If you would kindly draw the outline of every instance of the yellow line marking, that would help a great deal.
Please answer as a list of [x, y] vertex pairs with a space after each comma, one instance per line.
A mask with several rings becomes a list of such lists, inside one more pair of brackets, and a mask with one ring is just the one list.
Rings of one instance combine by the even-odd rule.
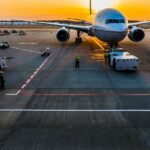
[[98, 46], [103, 50], [105, 50], [105, 49], [94, 37], [93, 39]]

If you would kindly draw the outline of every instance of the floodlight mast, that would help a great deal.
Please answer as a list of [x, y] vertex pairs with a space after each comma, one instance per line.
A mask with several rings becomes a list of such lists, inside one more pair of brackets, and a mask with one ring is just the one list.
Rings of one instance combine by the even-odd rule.
[[92, 0], [89, 0], [89, 4], [90, 8], [89, 6], [90, 11], [90, 15], [92, 15]]

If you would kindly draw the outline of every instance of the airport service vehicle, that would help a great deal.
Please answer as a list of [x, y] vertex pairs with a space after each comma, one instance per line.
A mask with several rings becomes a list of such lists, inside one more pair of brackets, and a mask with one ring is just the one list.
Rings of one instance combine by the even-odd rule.
[[138, 69], [139, 63], [139, 58], [138, 58], [135, 56], [129, 53], [122, 49], [118, 49], [120, 48], [116, 49], [111, 49], [113, 50], [109, 51], [109, 55], [108, 59], [110, 60], [108, 60], [110, 67], [111, 65], [114, 69], [119, 71], [120, 70], [127, 70], [136, 71]]
[[19, 31], [18, 35], [25, 35], [25, 31]]
[[8, 42], [1, 42], [0, 45], [0, 49], [4, 49], [9, 47], [9, 46]]
[[12, 33], [17, 33], [17, 30], [12, 30]]
[[41, 51], [41, 56], [50, 56], [51, 52], [50, 51], [50, 47], [49, 47], [45, 48], [45, 49]]
[[77, 31], [77, 36], [75, 40], [79, 44], [82, 40], [81, 36], [83, 32], [89, 34], [87, 35], [95, 37], [104, 42], [108, 43], [110, 46], [111, 47], [117, 46], [120, 41], [122, 41], [128, 34], [129, 39], [135, 42], [139, 42], [144, 39], [145, 35], [143, 28], [137, 27], [138, 25], [150, 23], [150, 21], [140, 22], [132, 23], [128, 23], [128, 19], [119, 11], [115, 9], [109, 8], [106, 9], [102, 10], [98, 13], [97, 12], [93, 25], [91, 22], [91, 25], [78, 25], [50, 22], [43, 22], [29, 21], [30, 23], [34, 23], [43, 25], [47, 25], [60, 27], [57, 32], [56, 35], [58, 41], [63, 42], [67, 42], [70, 38], [70, 29], [73, 29]]
[[11, 33], [7, 30], [5, 30], [4, 29], [3, 34], [8, 35], [6, 34], [10, 34]]
[[10, 34], [8, 30], [3, 30], [5, 31], [0, 30], [0, 36], [6, 35]]

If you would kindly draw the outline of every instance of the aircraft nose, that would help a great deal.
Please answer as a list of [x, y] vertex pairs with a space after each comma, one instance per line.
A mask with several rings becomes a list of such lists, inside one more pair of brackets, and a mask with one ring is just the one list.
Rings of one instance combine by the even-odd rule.
[[122, 25], [121, 24], [114, 26], [113, 30], [117, 32], [127, 32], [128, 29], [126, 25]]

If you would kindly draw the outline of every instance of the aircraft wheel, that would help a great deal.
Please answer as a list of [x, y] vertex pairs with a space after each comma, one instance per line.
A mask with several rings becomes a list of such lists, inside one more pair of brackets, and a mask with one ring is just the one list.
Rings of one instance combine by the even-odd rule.
[[82, 38], [76, 38], [75, 41], [77, 43], [81, 43], [82, 42]]
[[77, 39], [76, 37], [75, 42], [78, 43], [78, 38]]
[[79, 38], [79, 43], [82, 43], [82, 38]]

